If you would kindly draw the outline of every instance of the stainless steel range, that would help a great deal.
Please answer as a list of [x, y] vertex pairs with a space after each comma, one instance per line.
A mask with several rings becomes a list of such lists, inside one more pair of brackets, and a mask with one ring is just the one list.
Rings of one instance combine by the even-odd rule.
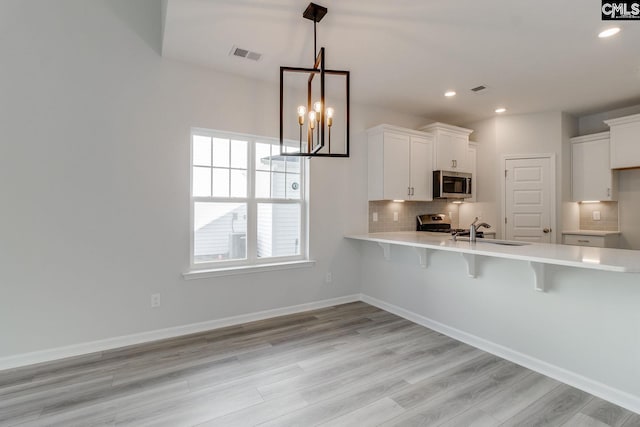
[[[458, 236], [467, 236], [471, 233], [469, 229], [451, 228], [451, 220], [449, 216], [445, 214], [437, 213], [439, 214], [430, 214], [418, 215], [416, 219], [417, 223], [417, 231], [444, 233], [455, 234]], [[483, 231], [477, 231], [476, 237], [484, 237]]]

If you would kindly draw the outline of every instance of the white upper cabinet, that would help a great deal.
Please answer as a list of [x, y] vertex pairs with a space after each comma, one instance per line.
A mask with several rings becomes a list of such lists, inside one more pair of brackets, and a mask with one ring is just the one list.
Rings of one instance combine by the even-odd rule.
[[432, 200], [432, 174], [433, 166], [432, 161], [433, 145], [431, 136], [420, 132], [388, 125], [381, 125], [368, 130], [368, 200], [405, 200], [428, 201]]
[[604, 121], [610, 128], [610, 165], [611, 169], [619, 169], [640, 167], [640, 114], [638, 114]]
[[382, 179], [383, 185], [382, 199], [408, 199], [410, 195], [410, 170], [409, 166], [410, 152], [410, 136], [386, 131], [383, 135], [383, 175]]
[[601, 133], [571, 138], [572, 150], [572, 195], [574, 201], [610, 201], [617, 200], [617, 174], [610, 169], [610, 132]]
[[433, 145], [432, 140], [428, 137], [411, 136], [410, 163], [410, 186], [412, 187], [410, 200], [418, 200], [427, 201], [432, 200], [433, 189], [432, 182], [433, 177], [432, 170], [432, 159]]
[[468, 157], [469, 135], [473, 132], [472, 130], [446, 124], [437, 122], [423, 127], [420, 130], [433, 135], [434, 141], [434, 170], [440, 170], [462, 172], [472, 172], [472, 167], [468, 161]]

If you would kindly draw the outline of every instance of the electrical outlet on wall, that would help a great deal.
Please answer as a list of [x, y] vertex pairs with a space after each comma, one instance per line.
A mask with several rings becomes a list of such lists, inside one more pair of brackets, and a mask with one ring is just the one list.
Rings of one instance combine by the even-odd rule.
[[396, 222], [399, 220], [399, 213], [397, 212], [393, 212], [393, 221]]
[[378, 220], [378, 214], [377, 212], [373, 212], [372, 216], [372, 220], [373, 222], [377, 222]]
[[331, 272], [327, 272], [325, 278], [325, 282], [328, 284], [332, 283], [332, 274]]
[[599, 211], [593, 211], [592, 216], [593, 220], [597, 221], [601, 220], [601, 212]]
[[152, 294], [151, 297], [151, 306], [152, 308], [156, 308], [160, 307], [161, 304], [160, 295], [159, 293], [155, 294]]

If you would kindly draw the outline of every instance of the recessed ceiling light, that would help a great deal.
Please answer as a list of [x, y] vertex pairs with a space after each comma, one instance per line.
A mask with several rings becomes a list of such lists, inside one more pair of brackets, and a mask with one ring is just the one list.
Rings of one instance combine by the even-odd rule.
[[506, 108], [502, 107], [495, 109], [495, 112], [498, 113], [502, 113], [506, 112]]
[[620, 27], [611, 27], [613, 28], [609, 28], [599, 33], [598, 37], [601, 38], [605, 38], [610, 37], [620, 32]]
[[452, 97], [456, 95], [456, 92], [454, 91], [449, 91], [445, 92], [444, 96], [447, 97]]

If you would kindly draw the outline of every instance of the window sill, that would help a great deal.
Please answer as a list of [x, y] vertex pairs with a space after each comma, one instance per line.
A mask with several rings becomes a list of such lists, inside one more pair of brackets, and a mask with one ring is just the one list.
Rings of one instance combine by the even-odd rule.
[[183, 278], [186, 280], [191, 280], [234, 275], [258, 273], [268, 271], [286, 270], [311, 267], [315, 266], [316, 260], [301, 260], [299, 261], [293, 261], [277, 263], [239, 266], [218, 268], [214, 269], [198, 270], [191, 270], [182, 274]]

